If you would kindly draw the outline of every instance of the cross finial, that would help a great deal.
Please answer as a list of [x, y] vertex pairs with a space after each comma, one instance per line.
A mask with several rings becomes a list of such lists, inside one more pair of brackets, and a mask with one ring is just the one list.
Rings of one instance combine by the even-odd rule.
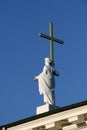
[[46, 35], [42, 33], [39, 34], [39, 36], [50, 40], [50, 58], [52, 62], [53, 64], [54, 62], [54, 53], [53, 42], [56, 42], [62, 44], [64, 43], [64, 41], [56, 38], [53, 36], [53, 23], [51, 21], [49, 24], [50, 32], [50, 36], [48, 35]]

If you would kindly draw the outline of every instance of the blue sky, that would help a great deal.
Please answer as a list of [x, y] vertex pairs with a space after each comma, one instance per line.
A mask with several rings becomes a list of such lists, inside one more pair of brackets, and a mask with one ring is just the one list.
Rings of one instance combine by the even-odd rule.
[[87, 1], [85, 0], [36, 0], [38, 1], [32, 0], [0, 0], [0, 125], [6, 124], [35, 115], [36, 113], [36, 107], [43, 104], [43, 97], [39, 95], [38, 88], [38, 83], [33, 80], [34, 76], [39, 74], [41, 72], [44, 65], [44, 58], [49, 56], [49, 41], [40, 37], [37, 35], [41, 32], [49, 35], [49, 22], [53, 22], [54, 28], [54, 36], [60, 39], [64, 40], [64, 45], [59, 44], [55, 43], [54, 48], [55, 54], [54, 52], [55, 58], [55, 65], [56, 69], [60, 72], [60, 76], [56, 78], [56, 88], [55, 92], [56, 100], [56, 105], [60, 107], [87, 100]]

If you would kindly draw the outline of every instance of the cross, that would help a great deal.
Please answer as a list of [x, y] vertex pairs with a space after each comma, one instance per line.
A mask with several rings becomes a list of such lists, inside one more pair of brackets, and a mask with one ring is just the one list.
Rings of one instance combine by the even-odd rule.
[[56, 38], [54, 37], [53, 36], [53, 23], [51, 23], [53, 22], [49, 23], [50, 31], [50, 36], [48, 35], [46, 35], [42, 33], [39, 34], [39, 36], [50, 40], [50, 58], [53, 64], [54, 64], [54, 51], [53, 42], [56, 42], [62, 44], [64, 43], [64, 41]]

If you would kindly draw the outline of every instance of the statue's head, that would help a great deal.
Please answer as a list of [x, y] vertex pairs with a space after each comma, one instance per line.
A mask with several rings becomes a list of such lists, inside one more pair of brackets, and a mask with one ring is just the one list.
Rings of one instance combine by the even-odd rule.
[[49, 63], [51, 63], [51, 59], [47, 57], [46, 59], [45, 57], [45, 63], [51, 64]]

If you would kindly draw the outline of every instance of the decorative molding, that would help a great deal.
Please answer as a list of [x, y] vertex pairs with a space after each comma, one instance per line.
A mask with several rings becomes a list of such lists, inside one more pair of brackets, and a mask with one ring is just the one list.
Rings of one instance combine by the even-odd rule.
[[61, 129], [63, 130], [77, 130], [77, 128], [78, 128], [76, 124], [71, 125], [67, 126], [66, 126]]
[[78, 116], [74, 116], [69, 118], [68, 117], [68, 122], [78, 121], [76, 120], [78, 120]]
[[55, 127], [55, 122], [51, 122], [53, 123], [49, 123], [45, 125], [46, 130], [47, 129], [50, 128]]

